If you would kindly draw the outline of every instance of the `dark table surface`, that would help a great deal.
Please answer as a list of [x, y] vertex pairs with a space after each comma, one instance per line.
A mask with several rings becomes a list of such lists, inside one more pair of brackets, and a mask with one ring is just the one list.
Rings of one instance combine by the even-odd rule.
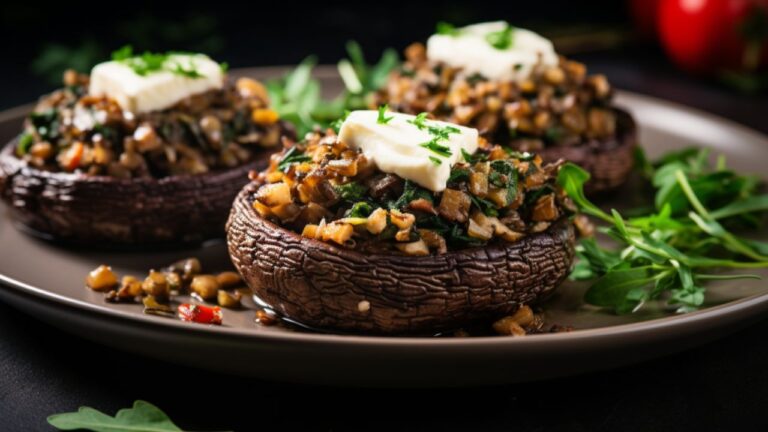
[[[310, 387], [252, 380], [190, 369], [108, 349], [51, 327], [0, 303], [0, 431], [26, 431], [51, 430], [45, 420], [49, 414], [75, 410], [84, 404], [111, 414], [141, 398], [162, 407], [184, 430], [264, 430], [343, 431], [377, 430], [388, 431], [425, 430], [607, 431], [766, 430], [768, 424], [768, 345], [764, 341], [768, 319], [707, 346], [627, 368], [550, 381], [480, 388], [425, 390], [387, 390]], [[662, 97], [710, 111], [768, 133], [768, 97], [738, 94], [719, 85], [689, 78], [674, 71], [653, 52], [629, 52], [582, 56], [592, 70], [606, 73], [617, 87]], [[2, 245], [1, 255], [9, 252], [9, 245]]]

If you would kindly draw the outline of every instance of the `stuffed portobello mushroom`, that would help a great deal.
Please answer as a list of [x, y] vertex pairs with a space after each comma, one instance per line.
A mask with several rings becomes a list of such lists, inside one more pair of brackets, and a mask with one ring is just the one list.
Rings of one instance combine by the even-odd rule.
[[635, 125], [630, 115], [612, 105], [613, 89], [604, 75], [588, 75], [585, 65], [557, 55], [550, 41], [528, 30], [513, 27], [505, 22], [491, 22], [456, 28], [443, 23], [425, 45], [416, 42], [405, 50], [406, 61], [400, 69], [392, 73], [388, 83], [376, 96], [375, 104], [388, 103], [393, 110], [413, 114], [427, 112], [435, 118], [476, 128], [490, 141], [520, 151], [537, 152], [547, 163], [563, 158], [580, 165], [591, 173], [591, 180], [587, 185], [587, 192], [598, 192], [615, 189], [626, 181], [633, 166], [636, 141]]
[[41, 98], [26, 120], [23, 133], [0, 153], [0, 193], [17, 221], [30, 230], [45, 236], [77, 243], [141, 244], [146, 243], [193, 243], [221, 235], [233, 198], [244, 184], [248, 170], [264, 168], [284, 136], [293, 136], [290, 128], [270, 108], [266, 89], [259, 82], [246, 78], [230, 81], [221, 65], [201, 54], [178, 53], [134, 55], [128, 47], [113, 54], [113, 60], [97, 65], [88, 76], [69, 71], [65, 73], [63, 88]]
[[417, 116], [379, 111], [353, 111], [344, 121], [337, 136], [333, 131], [310, 133], [304, 140], [274, 154], [267, 170], [251, 173], [252, 181], [237, 196], [227, 225], [228, 247], [234, 264], [260, 300], [288, 318], [313, 327], [383, 334], [428, 333], [461, 327], [479, 320], [498, 318], [546, 297], [564, 280], [571, 270], [576, 232], [590, 228], [555, 181], [560, 163], [545, 164], [540, 157], [490, 144], [474, 129], [427, 119], [425, 113]]

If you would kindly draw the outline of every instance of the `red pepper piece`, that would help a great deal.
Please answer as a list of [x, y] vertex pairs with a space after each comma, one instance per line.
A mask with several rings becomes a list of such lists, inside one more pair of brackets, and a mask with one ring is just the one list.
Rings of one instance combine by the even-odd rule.
[[182, 304], [178, 306], [178, 316], [183, 321], [194, 322], [204, 324], [210, 324], [221, 325], [223, 320], [223, 314], [220, 307], [216, 306], [212, 307], [193, 304]]

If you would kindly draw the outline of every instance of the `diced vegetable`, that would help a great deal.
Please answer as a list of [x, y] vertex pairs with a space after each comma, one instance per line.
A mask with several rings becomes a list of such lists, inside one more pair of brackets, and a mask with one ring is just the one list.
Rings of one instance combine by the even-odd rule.
[[85, 280], [88, 287], [96, 291], [103, 291], [108, 290], [116, 286], [118, 282], [117, 277], [110, 266], [101, 265], [90, 272]]
[[178, 305], [178, 316], [183, 321], [193, 322], [203, 324], [221, 325], [223, 321], [223, 314], [220, 307], [216, 306], [210, 307], [201, 305], [189, 304], [185, 304]]

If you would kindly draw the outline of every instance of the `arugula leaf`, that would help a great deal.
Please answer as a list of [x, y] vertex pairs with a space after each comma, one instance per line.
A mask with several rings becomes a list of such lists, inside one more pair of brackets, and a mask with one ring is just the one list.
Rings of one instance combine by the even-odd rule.
[[584, 185], [590, 178], [590, 174], [579, 166], [569, 162], [560, 167], [557, 180], [558, 185], [563, 189], [579, 208], [582, 212], [599, 218], [608, 222], [613, 222], [613, 218], [593, 204], [587, 199], [583, 191]]
[[175, 425], [165, 413], [155, 406], [148, 402], [136, 400], [132, 408], [120, 409], [114, 418], [90, 407], [80, 407], [77, 412], [55, 414], [48, 417], [48, 423], [60, 430], [77, 430], [82, 429], [97, 432], [169, 432], [182, 431], [179, 427]]
[[709, 164], [708, 152], [704, 150], [686, 150], [666, 155], [661, 162], [644, 166], [656, 189], [656, 212], [649, 210], [639, 216], [626, 219], [614, 209], [610, 215], [594, 205], [584, 196], [583, 187], [590, 175], [578, 167], [570, 164], [561, 166], [557, 181], [583, 213], [595, 216], [607, 223], [609, 227], [600, 229], [617, 241], [617, 249], [602, 248], [592, 239], [582, 240], [576, 250], [579, 261], [572, 279], [596, 279], [584, 298], [587, 302], [623, 313], [637, 311], [647, 300], [664, 299], [681, 313], [695, 310], [703, 304], [706, 290], [705, 283], [710, 280], [756, 278], [750, 274], [717, 274], [705, 273], [714, 268], [727, 269], [768, 268], [768, 243], [742, 238], [727, 230], [725, 224], [744, 219], [757, 221], [757, 213], [768, 210], [768, 198], [755, 194], [757, 184], [751, 176], [743, 176], [727, 169], [724, 158], [720, 158], [713, 169]]
[[654, 280], [650, 266], [643, 266], [634, 268], [620, 269], [607, 273], [595, 282], [588, 290], [585, 295], [585, 301], [593, 305], [612, 308], [619, 313], [627, 313], [636, 310], [646, 298], [646, 290]]

